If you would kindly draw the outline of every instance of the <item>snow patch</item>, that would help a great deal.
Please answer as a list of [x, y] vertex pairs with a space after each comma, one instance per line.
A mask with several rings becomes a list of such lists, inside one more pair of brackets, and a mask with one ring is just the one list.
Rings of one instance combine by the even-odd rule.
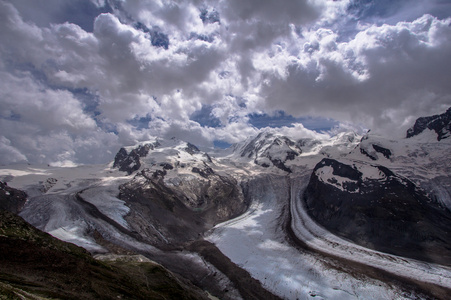
[[348, 178], [339, 176], [333, 174], [334, 169], [330, 166], [324, 166], [320, 168], [318, 168], [315, 172], [315, 174], [321, 182], [332, 185], [337, 188], [343, 191], [346, 191], [351, 193], [355, 193], [359, 192], [359, 189], [357, 188], [353, 190], [349, 189], [349, 186], [355, 185], [356, 186], [357, 185], [357, 181], [352, 180]]
[[48, 233], [55, 237], [59, 239], [67, 242], [72, 243], [80, 247], [82, 247], [91, 252], [105, 253], [108, 251], [96, 243], [93, 239], [85, 235], [82, 231], [79, 226], [64, 226], [66, 227], [61, 227], [54, 230], [49, 231]]
[[386, 175], [378, 168], [374, 166], [365, 164], [354, 164], [354, 168], [361, 172], [362, 174], [362, 179], [365, 180], [369, 179], [373, 180], [377, 180], [381, 181], [386, 179]]

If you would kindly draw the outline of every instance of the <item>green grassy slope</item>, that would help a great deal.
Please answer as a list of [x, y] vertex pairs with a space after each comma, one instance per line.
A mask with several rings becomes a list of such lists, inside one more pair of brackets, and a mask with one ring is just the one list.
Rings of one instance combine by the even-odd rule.
[[0, 299], [207, 299], [206, 294], [192, 285], [182, 282], [160, 265], [150, 262], [139, 263], [135, 262], [113, 262], [109, 263], [97, 261], [84, 249], [72, 244], [61, 241], [33, 227], [21, 218], [9, 212], [0, 210]]

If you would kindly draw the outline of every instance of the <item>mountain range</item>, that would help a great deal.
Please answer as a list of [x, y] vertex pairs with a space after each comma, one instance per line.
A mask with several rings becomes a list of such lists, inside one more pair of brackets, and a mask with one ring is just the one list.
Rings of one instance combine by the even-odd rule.
[[[402, 139], [392, 140], [369, 132], [362, 136], [352, 132], [340, 133], [331, 138], [314, 139], [308, 138], [297, 139], [268, 132], [263, 132], [227, 149], [204, 152], [192, 144], [174, 138], [167, 140], [157, 138], [134, 146], [121, 148], [111, 163], [103, 165], [89, 165], [66, 168], [47, 166], [16, 165], [0, 167], [0, 208], [2, 212], [0, 237], [2, 241], [0, 275], [0, 292], [14, 299], [39, 297], [68, 299], [77, 295], [69, 289], [84, 289], [83, 298], [125, 299], [180, 298], [181, 293], [192, 299], [215, 297], [222, 299], [350, 299], [359, 298], [382, 299], [446, 299], [451, 292], [451, 107], [444, 114], [419, 118]], [[80, 281], [83, 276], [93, 276], [88, 283]], [[69, 269], [73, 276], [63, 276]]]

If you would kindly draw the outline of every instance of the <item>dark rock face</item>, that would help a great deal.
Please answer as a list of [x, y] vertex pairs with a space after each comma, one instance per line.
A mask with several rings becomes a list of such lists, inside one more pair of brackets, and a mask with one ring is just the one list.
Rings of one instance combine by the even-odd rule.
[[371, 160], [376, 161], [380, 158], [380, 154], [384, 156], [387, 160], [391, 158], [393, 154], [391, 150], [383, 146], [381, 146], [381, 144], [377, 142], [375, 143], [369, 142], [369, 138], [368, 135], [364, 135], [366, 136], [363, 136], [358, 147], [360, 151], [360, 153], [366, 156], [371, 159]]
[[382, 155], [388, 159], [391, 157], [392, 153], [390, 150], [378, 145], [373, 144], [373, 149], [377, 152], [381, 153]]
[[245, 200], [236, 181], [232, 178], [215, 174], [211, 168], [202, 169], [194, 167], [192, 171], [199, 174], [202, 178], [181, 176], [168, 180], [164, 179], [165, 171], [156, 174], [145, 169], [138, 173], [133, 180], [121, 186], [119, 198], [126, 201], [131, 210], [126, 219], [134, 231], [138, 232], [147, 242], [162, 247], [176, 246], [198, 238], [198, 236], [218, 223], [237, 216], [244, 212], [249, 205]]
[[278, 159], [270, 159], [273, 165], [282, 170], [286, 172], [290, 173], [292, 172], [290, 168], [286, 166], [282, 160]]
[[373, 160], [377, 160], [377, 157], [372, 155], [365, 150], [366, 149], [360, 148], [360, 152], [365, 155], [369, 157], [369, 158]]
[[[379, 166], [371, 166], [379, 177], [366, 177], [354, 166], [347, 165], [331, 159], [323, 159], [315, 168], [303, 197], [310, 215], [313, 219], [333, 233], [366, 247], [393, 254], [447, 265], [451, 265], [451, 213], [436, 202], [428, 198], [425, 193], [408, 180], [398, 176], [385, 167]], [[322, 175], [325, 171], [329, 172], [327, 176]]]
[[406, 138], [409, 138], [418, 135], [426, 129], [434, 130], [437, 134], [437, 140], [439, 141], [443, 139], [451, 136], [451, 107], [446, 112], [440, 115], [436, 115], [432, 116], [418, 118], [415, 123], [413, 127], [407, 130]]
[[0, 181], [0, 210], [5, 210], [16, 214], [21, 211], [27, 199], [27, 194], [24, 192], [10, 187], [4, 182]]
[[196, 173], [200, 175], [205, 178], [208, 178], [208, 176], [214, 174], [214, 172], [210, 167], [206, 166], [204, 166], [206, 167], [201, 169], [197, 167], [193, 167], [192, 170], [193, 173]]
[[200, 153], [200, 150], [197, 148], [198, 147], [190, 143], [187, 143], [187, 148], [186, 146], [185, 151], [192, 155], [197, 154], [195, 153]]
[[172, 170], [174, 167], [173, 168], [172, 164], [168, 163], [164, 163], [164, 162], [159, 165], [162, 166], [164, 170]]
[[115, 157], [113, 167], [117, 168], [121, 171], [127, 172], [129, 175], [138, 170], [141, 166], [140, 157], [144, 157], [148, 154], [150, 150], [153, 150], [160, 145], [157, 141], [154, 143], [137, 146], [139, 147], [129, 152], [128, 154], [125, 148], [121, 148]]

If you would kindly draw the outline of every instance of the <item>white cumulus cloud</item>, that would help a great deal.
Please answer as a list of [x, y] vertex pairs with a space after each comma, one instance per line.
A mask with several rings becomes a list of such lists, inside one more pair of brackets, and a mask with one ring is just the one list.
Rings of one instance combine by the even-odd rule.
[[[120, 146], [130, 145], [154, 136], [181, 138], [205, 147], [212, 146], [214, 141], [237, 142], [264, 129], [252, 126], [251, 115], [277, 115], [299, 117], [316, 116], [331, 118], [347, 125], [367, 128], [401, 136], [417, 117], [440, 113], [451, 105], [451, 25], [451, 7], [437, 0], [423, 1], [414, 9], [405, 2], [383, 1], [379, 2], [290, 0], [281, 2], [248, 0], [183, 1], [97, 0], [55, 1], [0, 0], [0, 112], [2, 164], [23, 161], [53, 163], [108, 162]], [[316, 135], [300, 124], [270, 130], [291, 134]]]

